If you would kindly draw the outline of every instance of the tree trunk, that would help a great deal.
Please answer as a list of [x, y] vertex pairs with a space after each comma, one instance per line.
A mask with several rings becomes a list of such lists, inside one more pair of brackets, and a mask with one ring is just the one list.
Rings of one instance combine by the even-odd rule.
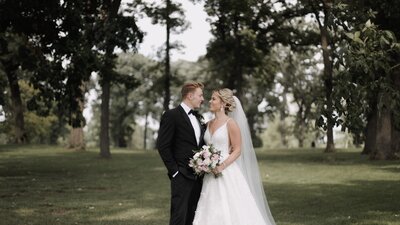
[[[392, 128], [392, 151], [395, 157], [398, 159], [400, 158], [400, 124], [397, 124], [397, 126], [396, 126], [396, 122], [399, 123], [400, 118], [397, 118], [397, 121], [395, 117], [396, 114], [393, 113], [392, 116], [392, 123], [393, 127]], [[393, 83], [395, 87], [395, 91], [396, 90], [400, 92], [400, 69], [397, 68], [393, 73], [392, 76]]]
[[107, 74], [103, 74], [102, 86], [101, 107], [101, 120], [100, 141], [100, 156], [104, 158], [110, 158], [111, 156], [109, 145], [109, 109], [110, 91], [110, 87], [111, 85]]
[[332, 72], [333, 74], [332, 67], [332, 63], [330, 58], [331, 56], [329, 48], [328, 50], [329, 43], [328, 39], [327, 20], [328, 15], [325, 15], [325, 25], [320, 25], [321, 39], [321, 44], [323, 53], [324, 71], [324, 80], [326, 95], [326, 110], [325, 115], [327, 119], [327, 144], [325, 150], [326, 153], [335, 152], [333, 133], [334, 121], [332, 117], [333, 115], [332, 88], [333, 90]]
[[302, 138], [298, 138], [299, 146], [299, 148], [303, 148], [304, 146], [304, 139]]
[[287, 126], [285, 122], [285, 118], [286, 119], [288, 115], [287, 110], [288, 103], [287, 102], [287, 92], [286, 87], [285, 85], [284, 90], [282, 96], [283, 99], [282, 104], [283, 105], [280, 109], [280, 119], [279, 128], [278, 128], [281, 138], [281, 142], [283, 146], [283, 147], [288, 148], [288, 140], [287, 135], [288, 137], [288, 131]]
[[84, 100], [85, 86], [83, 82], [82, 83], [79, 88], [76, 92], [73, 93], [77, 94], [75, 96], [71, 96], [71, 99], [76, 99], [74, 100], [76, 101], [69, 104], [73, 104], [77, 103], [76, 108], [72, 107], [74, 111], [74, 112], [71, 113], [70, 118], [70, 122], [72, 126], [72, 128], [69, 139], [68, 148], [70, 148], [79, 151], [84, 151], [86, 148], [86, 144], [84, 140], [84, 133], [83, 128], [85, 124], [85, 119], [83, 115], [84, 104]]
[[12, 107], [13, 116], [15, 121], [14, 128], [14, 138], [13, 142], [16, 143], [26, 143], [27, 141], [27, 137], [24, 125], [24, 107], [22, 103], [21, 95], [19, 86], [18, 82], [18, 78], [16, 72], [18, 68], [19, 67], [15, 65], [7, 66], [6, 64], [6, 71], [9, 83], [10, 91], [11, 93]]
[[148, 122], [148, 118], [149, 112], [147, 109], [145, 116], [144, 132], [143, 145], [144, 150], [148, 149], [147, 148], [147, 136]]
[[[127, 113], [124, 109], [122, 113], [121, 111], [120, 114], [114, 116], [118, 116], [116, 122], [115, 121], [112, 125], [112, 131], [114, 143], [117, 146], [121, 148], [125, 148], [127, 147], [126, 132], [126, 125], [124, 124], [124, 120], [126, 117]], [[126, 104], [128, 103], [126, 99]]]
[[254, 147], [262, 147], [263, 144], [261, 138], [260, 139], [257, 135], [256, 124], [256, 118], [258, 110], [257, 109], [257, 103], [251, 103], [249, 104], [253, 104], [249, 106], [249, 108], [246, 113], [249, 127], [250, 133]]
[[379, 101], [382, 101], [381, 107], [378, 114], [377, 119], [376, 145], [373, 151], [371, 153], [369, 158], [374, 159], [382, 160], [391, 158], [393, 156], [391, 151], [392, 137], [392, 119], [390, 105], [391, 99], [388, 93], [382, 93]]
[[164, 102], [163, 106], [165, 111], [169, 109], [170, 97], [170, 82], [171, 78], [170, 65], [170, 31], [171, 27], [170, 14], [171, 3], [170, 0], [167, 0], [166, 3], [167, 16], [166, 21], [166, 48], [165, 65], [164, 94]]
[[363, 143], [362, 137], [360, 133], [356, 134], [353, 136], [353, 144], [356, 148], [360, 148]]
[[82, 127], [75, 127], [77, 128], [72, 128], [69, 139], [68, 144], [68, 148], [78, 151], [84, 151], [86, 148], [84, 138], [84, 132]]
[[125, 133], [123, 129], [121, 129], [118, 136], [118, 147], [122, 148], [126, 148], [127, 146], [127, 142], [125, 138]]
[[365, 143], [364, 148], [361, 154], [371, 154], [376, 147], [376, 143], [377, 123], [377, 111], [376, 104], [373, 106], [371, 106], [372, 110], [369, 115], [367, 119], [368, 120], [367, 123], [365, 134]]
[[[110, 146], [109, 131], [109, 105], [110, 99], [111, 77], [112, 71], [114, 67], [113, 59], [113, 55], [115, 44], [111, 42], [107, 42], [105, 54], [105, 62], [102, 69], [101, 73], [102, 77], [101, 85], [102, 89], [101, 104], [101, 119], [100, 142], [100, 156], [103, 158], [111, 158]], [[112, 1], [106, 1], [105, 5], [105, 9], [109, 11], [107, 13], [109, 18], [105, 18], [111, 21], [113, 19], [117, 16], [118, 12], [121, 2], [121, 0], [116, 0]]]
[[[296, 117], [296, 124], [294, 128], [295, 129], [294, 132], [293, 132], [298, 141], [298, 146], [299, 148], [303, 148], [304, 146], [304, 142], [307, 131], [308, 131], [306, 122], [306, 118], [307, 118], [310, 111], [310, 108], [303, 104], [304, 101], [302, 99], [299, 103], [297, 100], [298, 109], [299, 107]], [[284, 101], [287, 102], [287, 100]]]
[[232, 90], [236, 90], [235, 94], [241, 101], [243, 103], [243, 70], [243, 55], [240, 53], [242, 52], [241, 47], [241, 41], [242, 39], [239, 33], [239, 20], [240, 20], [238, 16], [235, 16], [235, 20], [234, 31], [233, 29], [235, 39], [234, 50], [234, 58], [234, 62], [232, 67], [231, 68], [230, 75], [226, 81], [225, 82], [225, 86], [230, 89]]
[[393, 123], [392, 132], [392, 138], [391, 149], [393, 153], [394, 158], [399, 159], [400, 157], [400, 130], [395, 127]]

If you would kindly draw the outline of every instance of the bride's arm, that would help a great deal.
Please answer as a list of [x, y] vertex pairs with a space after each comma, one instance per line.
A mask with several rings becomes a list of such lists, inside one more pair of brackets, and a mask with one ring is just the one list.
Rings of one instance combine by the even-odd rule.
[[216, 172], [219, 173], [227, 167], [232, 163], [240, 156], [241, 152], [241, 136], [240, 129], [237, 124], [232, 118], [228, 122], [227, 127], [228, 125], [228, 130], [229, 138], [231, 146], [231, 152], [227, 159], [223, 161], [221, 165], [220, 165], [216, 168]]

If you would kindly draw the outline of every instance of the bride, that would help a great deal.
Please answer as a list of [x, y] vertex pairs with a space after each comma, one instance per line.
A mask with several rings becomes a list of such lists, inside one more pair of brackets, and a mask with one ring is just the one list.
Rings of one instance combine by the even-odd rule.
[[192, 225], [274, 225], [275, 223], [268, 206], [258, 168], [257, 161], [252, 143], [247, 120], [239, 100], [235, 97], [230, 89], [224, 88], [213, 92], [210, 102], [210, 111], [215, 114], [215, 118], [207, 124], [207, 129], [204, 135], [204, 139], [207, 144], [211, 144], [217, 149], [221, 151], [222, 163], [215, 169], [214, 174], [223, 173], [216, 179], [213, 174], [206, 174], [203, 181], [203, 185], [194, 220]]

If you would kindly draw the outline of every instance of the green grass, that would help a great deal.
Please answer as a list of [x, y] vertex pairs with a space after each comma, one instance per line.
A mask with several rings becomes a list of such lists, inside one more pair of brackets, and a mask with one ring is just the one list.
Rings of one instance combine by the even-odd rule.
[[[75, 224], [96, 225], [147, 225], [159, 225], [168, 224], [169, 208], [169, 182], [163, 165], [156, 151], [141, 151], [112, 149], [113, 158], [109, 160], [99, 159], [97, 149], [91, 149], [85, 152], [73, 152], [60, 147], [48, 146], [0, 146], [0, 225], [40, 224], [71, 225]], [[348, 224], [371, 225], [389, 225], [400, 224], [400, 161], [370, 161], [359, 154], [359, 150], [346, 151], [342, 150], [333, 154], [323, 154], [321, 150], [298, 150], [265, 150], [258, 153], [259, 162], [271, 210], [278, 225], [308, 224], [313, 225], [344, 225]]]

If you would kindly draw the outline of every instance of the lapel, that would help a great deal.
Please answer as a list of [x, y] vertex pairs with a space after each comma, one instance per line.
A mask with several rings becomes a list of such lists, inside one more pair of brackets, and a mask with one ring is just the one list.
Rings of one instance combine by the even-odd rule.
[[198, 147], [200, 148], [203, 144], [204, 136], [206, 128], [204, 124], [202, 124], [200, 116], [201, 117], [202, 117], [199, 113], [199, 117], [196, 117], [197, 120], [200, 127], [200, 132], [201, 130], [200, 137]]
[[200, 148], [203, 143], [204, 137], [204, 136], [206, 128], [204, 125], [203, 126], [201, 122], [198, 117], [197, 119], [199, 123], [201, 132], [200, 137], [199, 146]]
[[[187, 114], [180, 104], [178, 107], [177, 106], [179, 112], [180, 112], [182, 117], [183, 117], [186, 122], [187, 126], [188, 126], [190, 131], [191, 131], [191, 135], [193, 139], [194, 143], [196, 143], [197, 146], [197, 143], [195, 135], [194, 129]], [[203, 131], [202, 132], [203, 134]]]

